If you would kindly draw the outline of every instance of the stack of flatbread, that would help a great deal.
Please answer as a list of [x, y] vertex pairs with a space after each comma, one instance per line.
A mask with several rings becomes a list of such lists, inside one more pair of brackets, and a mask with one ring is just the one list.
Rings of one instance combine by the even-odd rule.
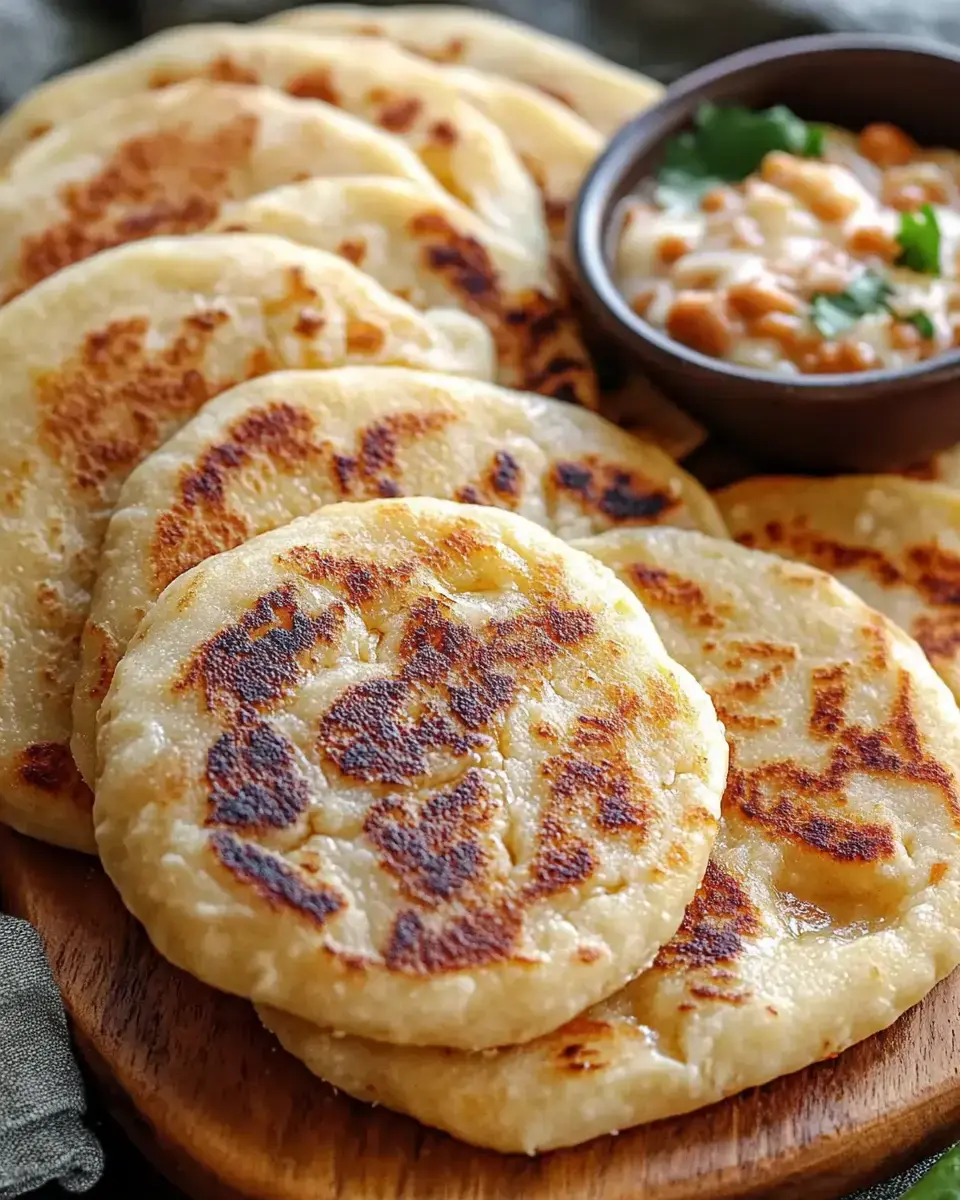
[[433, 4], [425, 9], [303, 8], [268, 26], [184, 28], [44, 86], [0, 122], [0, 412], [0, 818], [23, 833], [100, 856], [120, 895], [165, 957], [210, 984], [250, 999], [282, 1044], [328, 1083], [495, 1150], [540, 1152], [695, 1108], [836, 1053], [889, 1024], [960, 962], [960, 674], [949, 615], [960, 594], [950, 456], [930, 468], [945, 480], [748, 481], [712, 499], [655, 440], [609, 422], [563, 269], [564, 217], [581, 177], [610, 131], [657, 95], [651, 82], [503, 19]]

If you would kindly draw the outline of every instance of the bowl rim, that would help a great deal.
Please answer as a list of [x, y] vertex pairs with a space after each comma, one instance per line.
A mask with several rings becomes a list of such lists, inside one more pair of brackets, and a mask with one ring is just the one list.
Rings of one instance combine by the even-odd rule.
[[741, 50], [700, 67], [676, 80], [659, 101], [628, 121], [615, 134], [585, 176], [573, 207], [569, 239], [572, 264], [580, 286], [599, 305], [599, 317], [628, 348], [639, 339], [668, 357], [735, 382], [762, 384], [775, 391], [810, 392], [809, 399], [820, 399], [816, 392], [856, 392], [902, 382], [931, 384], [960, 371], [960, 347], [904, 367], [882, 368], [862, 372], [784, 375], [713, 358], [672, 339], [634, 313], [616, 285], [606, 251], [609, 234], [620, 203], [610, 206], [609, 196], [616, 192], [638, 157], [657, 146], [662, 139], [651, 140], [646, 127], [656, 124], [662, 114], [684, 106], [707, 86], [755, 67], [823, 53], [879, 50], [927, 57], [956, 64], [960, 74], [960, 48], [925, 38], [877, 33], [823, 33], [778, 40]]

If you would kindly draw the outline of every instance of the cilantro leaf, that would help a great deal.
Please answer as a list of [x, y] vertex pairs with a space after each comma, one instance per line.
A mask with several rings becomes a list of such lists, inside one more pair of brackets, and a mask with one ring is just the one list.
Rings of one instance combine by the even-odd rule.
[[825, 339], [834, 339], [853, 326], [861, 314], [852, 311], [842, 302], [843, 293], [833, 296], [823, 293], [818, 293], [811, 300], [811, 321]]
[[863, 315], [887, 310], [896, 320], [913, 325], [923, 338], [932, 338], [936, 332], [931, 316], [919, 309], [908, 314], [900, 313], [890, 304], [895, 290], [881, 275], [868, 269], [853, 280], [842, 293], [815, 293], [811, 300], [811, 321], [825, 339], [833, 339], [848, 331]]
[[818, 124], [808, 124], [805, 143], [801, 156], [818, 158], [823, 156], [825, 148], [825, 127]]
[[706, 192], [726, 182], [740, 182], [756, 170], [767, 153], [778, 150], [813, 158], [823, 153], [824, 128], [804, 121], [783, 105], [764, 110], [751, 110], [738, 105], [722, 106], [707, 102], [699, 107], [694, 119], [694, 127], [669, 140], [665, 148], [663, 164], [658, 174], [656, 200], [664, 208], [690, 207], [697, 204]]
[[838, 293], [815, 293], [811, 302], [811, 320], [820, 333], [827, 339], [832, 339], [847, 331], [864, 315], [888, 309], [888, 302], [893, 293], [893, 288], [882, 276], [872, 270], [866, 270], [849, 284], [845, 291]]
[[904, 212], [901, 216], [901, 227], [896, 239], [901, 247], [901, 252], [896, 264], [921, 273], [936, 275], [940, 275], [940, 231], [935, 211], [930, 204], [925, 204], [917, 212]]
[[877, 272], [866, 270], [850, 282], [843, 295], [849, 298], [850, 304], [858, 310], [858, 316], [886, 308], [888, 300], [893, 294], [894, 289], [884, 277]]
[[697, 207], [706, 194], [726, 181], [719, 177], [699, 172], [700, 168], [673, 167], [664, 165], [659, 172], [655, 195], [655, 199], [660, 208], [667, 210], [683, 210]]
[[921, 310], [917, 310], [902, 317], [901, 320], [914, 326], [919, 332], [922, 337], [928, 339], [934, 337], [936, 332], [934, 324], [930, 316]]

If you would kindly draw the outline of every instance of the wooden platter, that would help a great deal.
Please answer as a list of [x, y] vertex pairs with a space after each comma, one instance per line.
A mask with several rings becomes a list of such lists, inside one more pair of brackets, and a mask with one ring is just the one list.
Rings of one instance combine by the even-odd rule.
[[478, 1151], [399, 1116], [338, 1096], [277, 1047], [246, 1003], [206, 987], [160, 960], [95, 861], [35, 843], [0, 828], [0, 890], [7, 910], [30, 920], [41, 933], [73, 1024], [78, 1047], [105, 1091], [108, 1105], [148, 1157], [195, 1200], [589, 1200], [740, 1200], [763, 1196], [786, 1200], [828, 1200], [890, 1173], [960, 1135], [960, 971], [890, 1029], [838, 1057], [696, 1113], [534, 1159]]

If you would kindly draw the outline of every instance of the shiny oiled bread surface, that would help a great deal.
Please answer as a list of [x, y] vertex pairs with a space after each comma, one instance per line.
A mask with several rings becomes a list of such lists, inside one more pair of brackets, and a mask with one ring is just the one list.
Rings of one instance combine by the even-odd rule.
[[[488, 378], [596, 408], [597, 382], [546, 245], [562, 246], [567, 208], [603, 136], [657, 93], [644, 79], [498, 17], [448, 7], [324, 8], [286, 15], [291, 31], [210, 26], [174, 31], [40, 89], [0, 123], [0, 225], [9, 251], [0, 268], [0, 359], [7, 358], [8, 488], [0, 498], [0, 654], [0, 816], [27, 832], [90, 850], [92, 799], [67, 752], [73, 691], [73, 753], [92, 782], [101, 720], [97, 837], [109, 873], [164, 955], [213, 984], [252, 998], [285, 1047], [336, 1086], [498, 1150], [541, 1151], [697, 1107], [839, 1051], [892, 1021], [959, 962], [960, 716], [916, 644], [826, 575], [669, 524], [725, 536], [723, 519], [699, 486], [656, 450], [577, 408], [483, 383], [397, 368], [396, 363]], [[884, 478], [746, 481], [718, 498], [738, 540], [823, 566], [913, 633], [956, 695], [956, 494], [938, 486]], [[124, 241], [207, 229], [232, 236], [150, 242], [41, 280]], [[926, 470], [949, 482], [949, 453]]]
[[694, 673], [712, 698], [730, 743], [730, 766], [719, 835], [706, 874], [676, 936], [661, 949], [651, 970], [553, 1033], [525, 1044], [476, 1055], [338, 1036], [278, 1011], [260, 1009], [267, 1026], [319, 1076], [356, 1097], [399, 1109], [470, 1142], [504, 1151], [541, 1151], [694, 1109], [834, 1054], [890, 1024], [960, 962], [960, 872], [956, 851], [960, 822], [960, 713], [915, 643], [825, 573], [691, 532], [662, 528], [616, 531], [576, 543], [615, 570], [645, 604], [670, 654]]
[[701, 876], [714, 838], [728, 756], [723, 731], [703, 690], [668, 658], [643, 608], [609, 570], [526, 519], [502, 510], [427, 499], [336, 504], [206, 561], [169, 586], [144, 621], [117, 671], [101, 717], [95, 835], [105, 868], [164, 956], [212, 984], [349, 1032], [401, 1042], [483, 1047], [530, 1038], [556, 1027], [645, 967], [676, 928]]

